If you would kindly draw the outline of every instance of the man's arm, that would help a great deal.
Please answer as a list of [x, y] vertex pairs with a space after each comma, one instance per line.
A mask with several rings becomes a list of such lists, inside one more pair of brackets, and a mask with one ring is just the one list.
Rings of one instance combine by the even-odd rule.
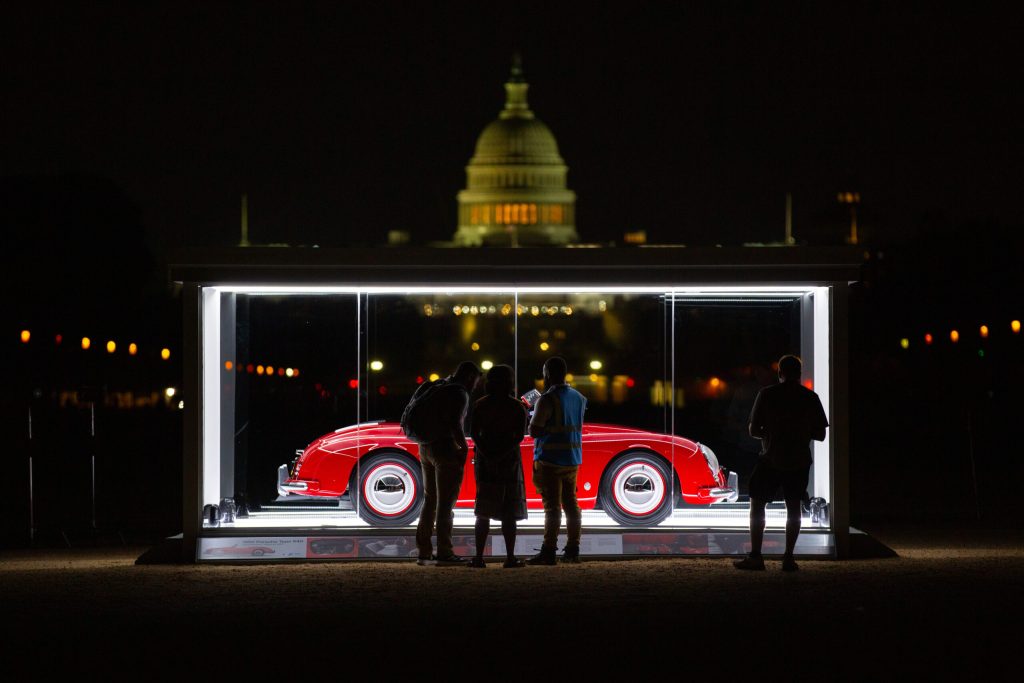
[[468, 393], [461, 391], [457, 393], [458, 398], [452, 401], [454, 412], [451, 430], [452, 436], [459, 450], [463, 452], [468, 451], [468, 446], [465, 438], [464, 427], [464, 422], [467, 414], [469, 401]]
[[539, 398], [535, 406], [533, 416], [529, 426], [529, 433], [531, 437], [537, 438], [544, 435], [546, 426], [553, 414], [553, 410], [552, 399], [548, 396], [544, 395]]
[[813, 439], [817, 441], [824, 441], [826, 433], [826, 429], [829, 425], [827, 418], [825, 414], [819, 397], [815, 394], [814, 399], [814, 405], [815, 415], [813, 423], [814, 425], [812, 432]]
[[759, 392], [756, 397], [749, 420], [748, 428], [748, 432], [751, 437], [761, 439], [767, 436], [762, 415], [762, 392]]

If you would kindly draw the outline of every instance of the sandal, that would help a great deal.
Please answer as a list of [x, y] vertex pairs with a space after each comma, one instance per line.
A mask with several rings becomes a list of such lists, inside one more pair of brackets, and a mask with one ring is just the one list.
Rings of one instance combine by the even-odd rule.
[[486, 565], [484, 561], [481, 557], [474, 557], [467, 562], [467, 566], [474, 568], [486, 568]]
[[525, 562], [518, 558], [510, 558], [503, 563], [503, 568], [520, 568], [525, 566]]

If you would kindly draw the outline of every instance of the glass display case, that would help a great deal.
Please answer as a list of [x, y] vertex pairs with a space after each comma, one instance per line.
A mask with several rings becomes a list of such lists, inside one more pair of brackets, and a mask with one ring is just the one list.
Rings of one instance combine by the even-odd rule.
[[[421, 384], [449, 375], [461, 361], [472, 361], [485, 371], [499, 362], [515, 368], [517, 395], [543, 388], [541, 366], [551, 355], [566, 358], [570, 384], [588, 398], [577, 494], [583, 511], [583, 554], [742, 554], [747, 541], [748, 481], [761, 446], [746, 430], [756, 391], [777, 381], [777, 360], [784, 354], [798, 354], [804, 362], [803, 384], [814, 389], [834, 426], [846, 410], [833, 393], [836, 382], [845, 383], [843, 326], [836, 326], [837, 302], [845, 297], [846, 280], [754, 280], [735, 268], [735, 282], [693, 282], [693, 273], [663, 272], [621, 280], [602, 268], [585, 268], [552, 284], [549, 274], [502, 279], [502, 273], [458, 272], [442, 266], [420, 268], [416, 284], [389, 281], [389, 269], [363, 267], [359, 275], [310, 281], [303, 264], [295, 264], [295, 282], [282, 281], [280, 269], [264, 282], [231, 271], [197, 284], [181, 276], [192, 308], [192, 395], [186, 397], [195, 448], [186, 454], [186, 522], [194, 535], [195, 558], [202, 560], [415, 556], [414, 529], [423, 499], [417, 447], [397, 424], [408, 399]], [[813, 442], [813, 468], [802, 509], [803, 529], [798, 554], [835, 555], [844, 518], [845, 455], [832, 428], [824, 442]], [[516, 551], [530, 555], [539, 544], [544, 519], [540, 498], [529, 479], [533, 448], [528, 436], [520, 447], [527, 476], [528, 519], [521, 523]], [[475, 478], [471, 451], [455, 512], [457, 553], [471, 554]], [[781, 543], [786, 511], [781, 499], [768, 504], [765, 552]], [[487, 554], [505, 553], [501, 538], [492, 534]]]

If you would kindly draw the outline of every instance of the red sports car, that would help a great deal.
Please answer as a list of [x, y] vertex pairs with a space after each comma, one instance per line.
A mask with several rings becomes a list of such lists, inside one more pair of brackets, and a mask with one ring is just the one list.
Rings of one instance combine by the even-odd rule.
[[[711, 448], [680, 437], [613, 425], [585, 423], [583, 430], [583, 462], [578, 473], [578, 498], [582, 509], [600, 509], [623, 526], [651, 526], [665, 520], [676, 506], [699, 507], [737, 499], [736, 475], [722, 468]], [[341, 499], [343, 505], [354, 507], [365, 522], [378, 527], [408, 526], [417, 520], [423, 502], [421, 471], [418, 461], [418, 445], [405, 436], [397, 423], [374, 422], [345, 427], [314, 440], [290, 463], [279, 466], [278, 491], [283, 498], [301, 496]], [[527, 482], [527, 502], [530, 509], [542, 509], [542, 502], [530, 479], [533, 457], [533, 439], [528, 435], [520, 445]], [[456, 508], [472, 508], [475, 500], [475, 478], [470, 457]]]

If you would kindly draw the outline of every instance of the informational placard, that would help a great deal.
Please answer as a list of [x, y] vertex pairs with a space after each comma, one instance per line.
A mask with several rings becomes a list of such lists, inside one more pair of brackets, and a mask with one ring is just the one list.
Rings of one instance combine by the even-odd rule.
[[[414, 535], [358, 535], [317, 536], [205, 537], [199, 539], [198, 561], [246, 561], [368, 559], [404, 560], [417, 558], [418, 552]], [[593, 557], [696, 556], [740, 556], [749, 552], [749, 533], [743, 532], [656, 531], [658, 532], [584, 533], [580, 546], [580, 555]], [[799, 537], [796, 549], [797, 556], [830, 557], [835, 553], [834, 536], [830, 533], [804, 533]], [[543, 536], [535, 533], [517, 535], [515, 553], [522, 558], [535, 554], [543, 544]], [[467, 558], [476, 554], [475, 537], [471, 534], [455, 534], [453, 538], [453, 552]], [[783, 533], [765, 533], [763, 550], [766, 555], [782, 555], [786, 538]], [[501, 533], [491, 533], [481, 555], [499, 557], [506, 555], [506, 547]], [[559, 549], [565, 548], [566, 538], [563, 533], [556, 544]]]

